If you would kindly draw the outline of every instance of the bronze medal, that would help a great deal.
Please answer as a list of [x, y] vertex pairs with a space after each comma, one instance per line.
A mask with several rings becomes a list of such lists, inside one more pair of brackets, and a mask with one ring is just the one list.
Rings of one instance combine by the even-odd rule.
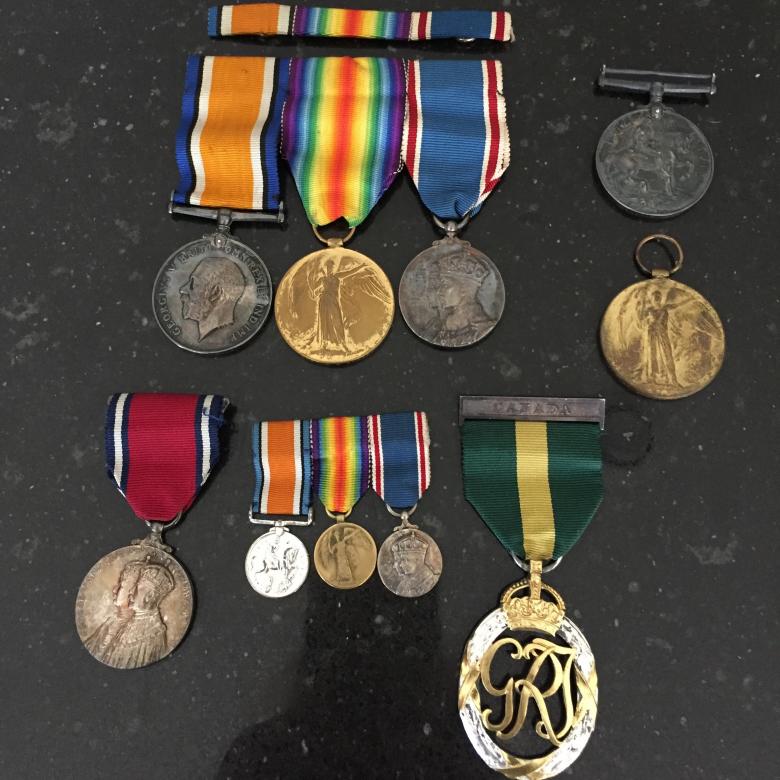
[[[609, 305], [603, 317], [600, 332], [601, 347], [607, 363], [620, 381], [640, 395], [659, 400], [679, 399], [694, 394], [708, 385], [720, 370], [725, 354], [725, 335], [721, 321], [711, 304], [694, 289], [668, 278], [682, 267], [683, 251], [677, 240], [662, 234], [653, 234], [642, 239], [635, 252], [636, 265], [653, 278], [633, 284], [618, 294]], [[677, 257], [671, 269], [649, 269], [641, 259], [641, 249], [650, 241], [667, 241], [676, 250]]]
[[361, 586], [371, 577], [376, 566], [377, 554], [375, 542], [367, 531], [355, 523], [340, 520], [323, 532], [315, 545], [314, 556], [315, 567], [320, 577], [330, 586], [339, 589], [351, 589]]

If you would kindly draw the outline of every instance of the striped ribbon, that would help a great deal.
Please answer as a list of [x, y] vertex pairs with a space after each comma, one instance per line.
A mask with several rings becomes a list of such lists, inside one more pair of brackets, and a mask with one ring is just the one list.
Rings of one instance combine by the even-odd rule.
[[402, 11], [360, 10], [322, 7], [292, 6], [273, 3], [250, 3], [238, 5], [223, 5], [210, 7], [208, 17], [208, 34], [212, 37], [247, 35], [269, 36], [284, 35], [315, 37], [343, 37], [409, 41], [452, 38], [479, 39], [507, 42], [514, 40], [510, 13], [503, 11], [495, 12], [480, 10]]
[[368, 442], [368, 425], [366, 417], [351, 416], [326, 418], [311, 421], [311, 437], [314, 490], [328, 511], [334, 514], [347, 514], [368, 489], [370, 480], [370, 456]]
[[407, 104], [403, 144], [404, 162], [426, 207], [441, 220], [458, 220], [477, 211], [482, 203], [498, 183], [510, 163], [510, 147], [501, 63], [493, 60], [471, 61], [411, 60], [408, 67]]
[[343, 216], [352, 228], [363, 221], [400, 170], [400, 149], [403, 124], [405, 88], [404, 64], [402, 60], [377, 58], [326, 57], [322, 58], [296, 58], [291, 61], [287, 101], [283, 112], [282, 154], [288, 160], [310, 222], [315, 226], [328, 224]]
[[253, 427], [253, 459], [255, 478], [255, 485], [252, 508], [255, 513], [270, 515], [307, 515], [312, 502], [312, 476], [310, 420], [285, 420], [281, 421], [264, 421], [255, 423]]
[[229, 400], [217, 395], [130, 393], [112, 395], [108, 404], [105, 430], [106, 470], [139, 519], [157, 522], [169, 522], [191, 506], [219, 458], [219, 432]]
[[523, 422], [487, 420], [465, 420], [462, 433], [464, 490], [466, 497], [506, 549], [525, 559], [542, 561], [560, 558], [575, 544], [593, 517], [603, 497], [602, 466], [599, 425], [595, 423], [569, 422]]
[[370, 415], [368, 419], [369, 447], [372, 462], [371, 481], [373, 489], [391, 508], [400, 510], [413, 507], [430, 485], [430, 458], [429, 453], [430, 441], [427, 416], [423, 411]]
[[179, 182], [172, 199], [176, 204], [246, 210], [277, 210], [281, 200], [278, 157], [282, 105], [285, 99], [289, 60], [266, 57], [207, 57], [192, 55], [187, 61], [181, 120], [176, 139], [176, 157], [179, 173]]

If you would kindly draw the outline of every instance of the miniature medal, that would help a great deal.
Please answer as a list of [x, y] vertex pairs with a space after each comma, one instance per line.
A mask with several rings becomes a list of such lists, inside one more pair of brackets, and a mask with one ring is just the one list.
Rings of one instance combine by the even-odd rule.
[[499, 607], [482, 620], [466, 644], [461, 665], [458, 701], [461, 720], [473, 747], [487, 765], [507, 777], [540, 780], [558, 775], [570, 766], [582, 752], [594, 728], [599, 700], [594, 657], [584, 636], [566, 614], [563, 598], [540, 579], [543, 572], [553, 570], [587, 527], [602, 500], [600, 431], [605, 416], [603, 399], [461, 397], [464, 495], [515, 560], [531, 576], [506, 588]]
[[267, 268], [254, 251], [229, 235], [232, 221], [283, 222], [278, 166], [278, 154], [281, 114], [286, 88], [288, 61], [262, 57], [212, 57], [192, 56], [188, 58], [181, 122], [175, 145], [180, 179], [169, 206], [170, 213], [217, 220], [216, 232], [182, 246], [165, 261], [155, 281], [153, 303], [156, 320], [166, 336], [179, 347], [198, 354], [219, 354], [243, 346], [261, 329], [271, 310], [272, 286]]
[[[602, 319], [600, 337], [603, 354], [613, 372], [628, 387], [641, 395], [660, 400], [672, 400], [692, 395], [707, 386], [719, 372], [723, 362], [725, 350], [725, 335], [721, 321], [711, 304], [695, 290], [669, 278], [683, 266], [683, 249], [673, 237], [654, 233], [641, 240], [635, 251], [635, 260], [640, 269], [652, 278], [632, 285], [618, 294], [609, 305]], [[676, 252], [676, 258], [670, 270], [649, 267], [642, 261], [641, 252], [646, 244], [653, 241], [668, 242]]]
[[109, 554], [95, 564], [82, 582], [76, 602], [75, 621], [79, 638], [90, 653], [101, 662], [114, 668], [129, 669], [150, 665], [171, 653], [187, 633], [193, 610], [193, 591], [185, 571], [162, 540], [162, 532], [175, 525], [193, 502], [219, 458], [219, 433], [227, 400], [215, 395], [122, 394], [114, 395], [109, 402], [106, 424], [107, 471], [138, 517], [150, 527], [150, 535]]
[[442, 348], [460, 348], [478, 343], [493, 330], [502, 315], [505, 302], [505, 290], [499, 270], [488, 257], [456, 236], [499, 182], [510, 161], [509, 137], [503, 88], [501, 63], [496, 61], [428, 61], [409, 62], [407, 110], [404, 130], [403, 159], [424, 204], [433, 215], [434, 222], [446, 233], [445, 237], [417, 255], [405, 270], [399, 288], [399, 306], [409, 328], [424, 341]]
[[[302, 542], [287, 530], [287, 526], [309, 526], [313, 520], [311, 475], [310, 422], [306, 420], [256, 422], [253, 428], [253, 457], [255, 477], [255, 488], [249, 518], [252, 523], [275, 526], [271, 530], [256, 539], [250, 547], [245, 560], [245, 573], [252, 588], [261, 595], [271, 598], [280, 598], [296, 592], [306, 580], [309, 567], [308, 555]], [[281, 519], [282, 516], [306, 516], [306, 520]], [[256, 515], [273, 516], [270, 520]]]
[[433, 589], [441, 576], [442, 560], [440, 551], [434, 539], [408, 520], [416, 509], [419, 500], [430, 484], [430, 441], [427, 416], [424, 412], [404, 412], [400, 413], [371, 415], [368, 418], [372, 487], [384, 502], [391, 515], [401, 518], [401, 522], [379, 548], [377, 567], [382, 583], [395, 595], [411, 598], [423, 596]]
[[376, 546], [370, 534], [358, 524], [346, 520], [353, 508], [369, 487], [370, 460], [368, 444], [368, 425], [365, 417], [335, 417], [311, 421], [312, 455], [314, 489], [325, 507], [327, 515], [336, 521], [318, 538], [314, 553], [315, 567], [320, 577], [330, 586], [340, 589], [352, 589], [364, 584], [372, 575], [376, 565]]
[[630, 112], [613, 121], [602, 134], [596, 152], [596, 168], [600, 181], [609, 195], [626, 210], [646, 217], [661, 218], [673, 217], [692, 207], [703, 197], [711, 182], [714, 170], [714, 158], [709, 143], [697, 126], [662, 102], [663, 95], [715, 95], [715, 74], [686, 74], [612, 69], [603, 66], [598, 85], [603, 89], [650, 93], [650, 103], [647, 107]]
[[[289, 163], [314, 234], [328, 247], [304, 257], [292, 266], [282, 279], [274, 310], [280, 333], [291, 348], [307, 359], [324, 364], [342, 364], [361, 359], [378, 347], [390, 330], [394, 311], [394, 296], [387, 276], [370, 258], [343, 246], [370, 212], [400, 170], [400, 152], [405, 92], [404, 66], [402, 60], [374, 58], [325, 57], [321, 58], [296, 58], [291, 61], [288, 97], [284, 108], [282, 153]], [[324, 239], [317, 228], [343, 218], [351, 228], [344, 239]]]

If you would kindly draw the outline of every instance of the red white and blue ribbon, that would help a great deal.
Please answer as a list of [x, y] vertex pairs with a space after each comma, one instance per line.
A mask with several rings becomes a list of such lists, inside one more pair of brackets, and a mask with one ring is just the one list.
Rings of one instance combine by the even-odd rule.
[[409, 509], [417, 503], [430, 484], [430, 440], [427, 417], [423, 411], [368, 415], [369, 446], [372, 462], [372, 488], [393, 510]]
[[426, 207], [441, 220], [460, 220], [475, 213], [500, 180], [510, 162], [510, 147], [504, 95], [501, 63], [497, 61], [411, 60], [408, 67], [407, 107], [404, 131], [403, 150], [405, 164]]
[[107, 472], [139, 518], [152, 522], [171, 522], [191, 506], [219, 458], [219, 430], [223, 423], [228, 400], [217, 395], [137, 393], [118, 393], [110, 398], [107, 409], [105, 439]]

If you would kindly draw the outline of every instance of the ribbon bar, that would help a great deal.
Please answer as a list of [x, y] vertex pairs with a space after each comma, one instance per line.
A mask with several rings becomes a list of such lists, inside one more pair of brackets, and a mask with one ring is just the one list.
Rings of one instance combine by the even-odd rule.
[[467, 10], [407, 11], [362, 10], [322, 7], [294, 6], [271, 3], [249, 3], [237, 5], [222, 5], [211, 7], [208, 14], [208, 35], [216, 38], [242, 35], [328, 37], [415, 41], [439, 39], [486, 40], [509, 42], [514, 40], [510, 13], [503, 11]]
[[605, 428], [605, 399], [601, 398], [514, 397], [506, 396], [461, 396], [459, 404], [459, 424], [462, 425], [466, 419], [481, 419], [531, 421], [586, 422], [598, 423], [601, 430]]

